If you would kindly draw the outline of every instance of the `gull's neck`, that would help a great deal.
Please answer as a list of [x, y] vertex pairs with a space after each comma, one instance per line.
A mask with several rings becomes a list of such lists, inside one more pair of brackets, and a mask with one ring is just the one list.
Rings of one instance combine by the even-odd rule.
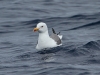
[[47, 30], [46, 32], [40, 33], [39, 32], [39, 37], [43, 37], [41, 36], [45, 37], [43, 36], [48, 37], [49, 37], [49, 34]]

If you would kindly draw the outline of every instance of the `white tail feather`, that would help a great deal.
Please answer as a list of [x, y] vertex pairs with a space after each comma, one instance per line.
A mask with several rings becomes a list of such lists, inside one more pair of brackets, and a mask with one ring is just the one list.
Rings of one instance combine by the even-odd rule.
[[62, 39], [63, 35], [58, 35], [59, 38]]

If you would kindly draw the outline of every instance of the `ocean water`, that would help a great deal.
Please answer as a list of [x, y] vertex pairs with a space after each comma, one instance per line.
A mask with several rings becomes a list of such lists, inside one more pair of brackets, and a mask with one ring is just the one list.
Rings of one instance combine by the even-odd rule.
[[[0, 0], [0, 75], [100, 75], [100, 0]], [[52, 33], [51, 29], [53, 28], [58, 32], [60, 31], [63, 36], [63, 45], [59, 47], [53, 48], [46, 51], [46, 50], [39, 51], [35, 49], [37, 42], [38, 37], [38, 33], [33, 33], [33, 29], [36, 25], [36, 24], [40, 22], [45, 22], [48, 26], [50, 35]]]

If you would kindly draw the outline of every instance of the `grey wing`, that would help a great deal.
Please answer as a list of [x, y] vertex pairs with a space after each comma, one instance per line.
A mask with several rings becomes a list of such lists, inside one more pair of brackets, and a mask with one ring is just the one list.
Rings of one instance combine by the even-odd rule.
[[61, 40], [58, 36], [53, 28], [52, 29], [53, 33], [50, 37], [57, 43], [57, 45], [61, 44]]

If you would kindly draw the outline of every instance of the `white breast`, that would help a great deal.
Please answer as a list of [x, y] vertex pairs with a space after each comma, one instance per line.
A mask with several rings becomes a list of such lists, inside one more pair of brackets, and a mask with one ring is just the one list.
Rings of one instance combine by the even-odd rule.
[[38, 39], [38, 43], [36, 47], [36, 49], [40, 49], [49, 48], [56, 47], [57, 45], [55, 41], [51, 38], [50, 39], [49, 35], [43, 34], [42, 35], [40, 34]]

